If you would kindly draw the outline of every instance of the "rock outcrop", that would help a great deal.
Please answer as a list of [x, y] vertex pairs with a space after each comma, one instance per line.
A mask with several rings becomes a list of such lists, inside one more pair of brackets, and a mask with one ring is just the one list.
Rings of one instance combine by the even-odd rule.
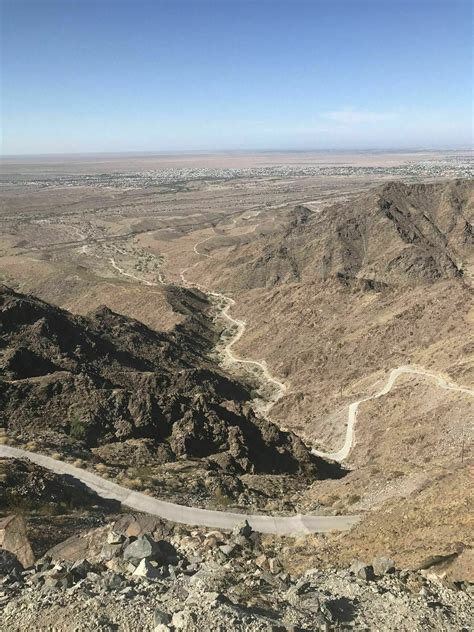
[[192, 336], [182, 330], [165, 333], [153, 331], [138, 322], [101, 308], [87, 318], [75, 316], [32, 297], [20, 294], [3, 286], [0, 295], [0, 336], [3, 352], [0, 367], [0, 402], [3, 422], [8, 432], [26, 433], [35, 438], [46, 432], [56, 432], [58, 447], [63, 439], [88, 449], [95, 448], [102, 459], [122, 463], [133, 461], [130, 445], [127, 454], [120, 452], [127, 440], [140, 440], [142, 462], [167, 462], [182, 458], [211, 459], [213, 468], [222, 468], [227, 473], [271, 473], [306, 474], [314, 477], [341, 476], [341, 469], [313, 456], [309, 449], [292, 433], [279, 431], [277, 427], [254, 413], [248, 403], [250, 395], [245, 386], [224, 373], [204, 355], [202, 344], [191, 344]]
[[379, 290], [392, 286], [408, 286], [421, 283], [432, 283], [440, 279], [462, 278], [472, 264], [474, 188], [470, 180], [457, 180], [449, 182], [426, 184], [405, 184], [401, 182], [389, 182], [361, 195], [353, 200], [328, 207], [321, 213], [310, 214], [304, 207], [296, 207], [289, 217], [287, 227], [278, 234], [268, 237], [257, 252], [254, 246], [240, 249], [229, 266], [233, 276], [226, 285], [238, 289], [269, 288], [279, 284], [320, 279], [339, 279], [343, 284], [367, 290]]
[[25, 521], [23, 517], [18, 515], [11, 515], [0, 519], [0, 548], [4, 549], [12, 553], [23, 567], [29, 567], [34, 563], [35, 559], [27, 534], [27, 529]]

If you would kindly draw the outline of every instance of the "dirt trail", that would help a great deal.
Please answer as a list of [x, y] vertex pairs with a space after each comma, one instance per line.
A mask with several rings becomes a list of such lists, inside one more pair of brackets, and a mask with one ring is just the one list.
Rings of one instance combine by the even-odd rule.
[[[180, 276], [183, 286], [198, 289], [214, 299], [218, 314], [222, 318], [228, 323], [231, 336], [228, 342], [220, 348], [218, 344], [216, 351], [223, 357], [223, 364], [242, 366], [253, 369], [252, 373], [264, 387], [265, 393], [265, 383], [270, 386], [271, 393], [265, 397], [255, 398], [252, 403], [255, 410], [266, 416], [277, 401], [281, 399], [287, 391], [287, 385], [271, 374], [265, 360], [243, 359], [236, 355], [232, 349], [245, 333], [247, 325], [245, 321], [235, 318], [229, 314], [229, 310], [236, 304], [235, 300], [219, 292], [211, 291], [199, 284], [187, 280], [185, 274], [201, 262], [197, 262], [181, 270]], [[392, 369], [384, 386], [373, 395], [362, 398], [351, 403], [348, 408], [346, 431], [344, 442], [341, 448], [334, 452], [327, 452], [313, 448], [312, 453], [317, 456], [339, 462], [343, 461], [349, 456], [355, 441], [355, 435], [354, 430], [357, 419], [357, 414], [360, 404], [383, 396], [391, 391], [399, 377], [404, 374], [414, 374], [424, 376], [435, 381], [438, 386], [447, 390], [452, 390], [474, 396], [474, 390], [454, 384], [441, 375], [413, 365], [407, 365]], [[114, 260], [110, 258], [111, 265], [122, 274], [148, 285], [159, 285], [127, 272], [119, 267]], [[193, 245], [193, 250], [198, 256], [212, 258], [210, 254], [200, 251], [198, 247], [211, 239], [215, 235], [211, 235]], [[160, 283], [166, 285], [161, 276]]]
[[[264, 398], [255, 398], [252, 403], [255, 410], [262, 414], [266, 415], [276, 402], [283, 397], [287, 389], [286, 385], [271, 374], [265, 360], [242, 359], [233, 352], [232, 348], [244, 335], [247, 325], [245, 321], [235, 318], [229, 314], [229, 310], [236, 304], [235, 300], [225, 294], [208, 290], [199, 284], [188, 281], [185, 276], [186, 272], [198, 265], [199, 261], [194, 264], [181, 270], [180, 277], [184, 287], [194, 287], [214, 298], [217, 306], [220, 311], [220, 315], [230, 326], [230, 330], [235, 332], [227, 343], [220, 350], [218, 345], [217, 351], [224, 356], [225, 363], [232, 365], [243, 365], [257, 370], [251, 372], [259, 377], [259, 382], [271, 386], [271, 396]], [[196, 254], [204, 257], [211, 258], [209, 254], [199, 251], [198, 247], [212, 238], [214, 234], [195, 244], [193, 249]]]
[[[199, 284], [188, 281], [184, 274], [200, 263], [198, 262], [180, 271], [180, 278], [184, 287], [196, 288], [214, 299], [217, 313], [217, 317], [221, 317], [229, 326], [227, 331], [233, 332], [229, 341], [221, 348], [217, 346], [216, 350], [223, 358], [223, 364], [242, 365], [253, 370], [253, 376], [258, 378], [259, 382], [264, 385], [271, 385], [271, 392], [270, 396], [255, 398], [252, 403], [255, 410], [266, 416], [271, 407], [286, 393], [286, 386], [283, 382], [272, 376], [265, 361], [246, 359], [240, 358], [232, 351], [232, 347], [238, 342], [245, 332], [246, 328], [246, 322], [230, 316], [229, 311], [236, 303], [233, 299], [221, 293], [211, 291]], [[108, 260], [113, 268], [120, 274], [149, 286], [169, 285], [160, 273], [158, 282], [154, 282], [127, 271], [118, 265], [114, 257], [109, 257]], [[209, 254], [199, 251], [198, 247], [211, 239], [215, 235], [211, 235], [193, 245], [193, 251], [199, 256], [211, 258]], [[116, 248], [120, 254], [128, 254]]]
[[354, 402], [349, 405], [345, 440], [341, 448], [335, 452], [326, 452], [314, 449], [311, 451], [314, 455], [340, 462], [347, 458], [355, 442], [354, 429], [357, 418], [357, 414], [360, 404], [380, 397], [387, 394], [391, 391], [399, 377], [404, 374], [414, 374], [423, 376], [434, 380], [438, 386], [444, 389], [465, 393], [474, 397], [474, 391], [463, 386], [459, 386], [448, 380], [440, 374], [431, 372], [419, 367], [411, 365], [405, 365], [392, 370], [384, 386], [377, 392], [373, 395], [362, 398]]

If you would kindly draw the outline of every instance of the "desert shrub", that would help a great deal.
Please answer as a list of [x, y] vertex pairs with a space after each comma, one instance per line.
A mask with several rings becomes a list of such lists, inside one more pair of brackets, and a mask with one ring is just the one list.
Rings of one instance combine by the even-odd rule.
[[69, 432], [70, 436], [76, 439], [83, 439], [86, 435], [87, 430], [86, 425], [79, 416], [75, 416], [70, 423]]

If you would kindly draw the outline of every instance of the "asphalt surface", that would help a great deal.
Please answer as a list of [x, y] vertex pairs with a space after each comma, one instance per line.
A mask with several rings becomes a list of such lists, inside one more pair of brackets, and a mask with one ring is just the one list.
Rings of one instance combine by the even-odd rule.
[[160, 500], [126, 488], [86, 470], [44, 455], [5, 445], [0, 445], [0, 457], [15, 458], [25, 458], [60, 475], [66, 474], [80, 481], [105, 499], [114, 499], [130, 509], [154, 515], [167, 520], [188, 525], [222, 529], [231, 529], [246, 519], [256, 532], [280, 535], [316, 533], [323, 533], [331, 531], [347, 531], [359, 520], [359, 516], [325, 516], [297, 515], [290, 517], [224, 512], [184, 506]]

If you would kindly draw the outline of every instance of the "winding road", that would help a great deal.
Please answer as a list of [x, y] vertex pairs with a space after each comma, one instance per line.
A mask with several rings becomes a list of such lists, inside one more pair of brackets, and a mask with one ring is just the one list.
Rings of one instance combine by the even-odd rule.
[[340, 462], [347, 458], [354, 444], [354, 428], [357, 418], [357, 414], [360, 404], [380, 397], [387, 394], [391, 391], [399, 377], [404, 374], [414, 374], [423, 376], [435, 380], [436, 384], [443, 389], [455, 391], [464, 393], [474, 397], [474, 390], [459, 386], [448, 380], [440, 374], [434, 373], [412, 365], [405, 365], [392, 370], [384, 386], [377, 392], [374, 395], [363, 398], [354, 402], [349, 405], [345, 440], [343, 445], [337, 452], [326, 452], [314, 449], [311, 451], [314, 455]]
[[[222, 354], [232, 364], [249, 366], [257, 368], [262, 379], [272, 385], [273, 395], [267, 400], [254, 401], [254, 408], [265, 416], [276, 402], [284, 396], [287, 390], [287, 385], [272, 375], [269, 370], [265, 360], [242, 359], [233, 352], [232, 347], [241, 339], [246, 329], [246, 322], [230, 315], [229, 311], [236, 303], [234, 299], [221, 293], [208, 290], [199, 284], [188, 281], [185, 276], [186, 272], [199, 264], [199, 260], [195, 264], [181, 270], [180, 277], [184, 286], [196, 288], [216, 299], [217, 303], [221, 305], [220, 316], [224, 318], [235, 333], [222, 349]], [[334, 452], [329, 452], [313, 449], [312, 453], [317, 456], [339, 462], [344, 461], [349, 455], [354, 445], [355, 439], [354, 431], [359, 407], [362, 403], [375, 399], [387, 394], [391, 391], [399, 377], [404, 374], [414, 374], [423, 376], [435, 381], [438, 386], [444, 389], [461, 392], [474, 397], [474, 390], [454, 384], [442, 375], [414, 365], [406, 365], [392, 369], [383, 387], [373, 395], [362, 398], [351, 403], [348, 408], [345, 439], [340, 449]], [[138, 277], [121, 269], [111, 257], [110, 261], [115, 269], [124, 275], [149, 285], [159, 285]], [[193, 251], [199, 256], [211, 258], [209, 254], [199, 251], [197, 247], [211, 239], [214, 234], [194, 244]], [[160, 283], [165, 284], [160, 275]]]
[[254, 530], [263, 533], [281, 535], [317, 533], [323, 533], [331, 531], [347, 531], [359, 520], [359, 516], [326, 516], [296, 515], [290, 517], [246, 514], [209, 510], [185, 506], [163, 501], [116, 484], [93, 473], [47, 456], [6, 445], [0, 445], [0, 457], [9, 458], [25, 458], [57, 474], [70, 476], [84, 484], [105, 499], [112, 499], [133, 510], [150, 514], [174, 522], [195, 526], [223, 529], [231, 529], [246, 519]]
[[[230, 529], [246, 519], [255, 531], [279, 535], [318, 533], [349, 530], [359, 520], [361, 516], [332, 516], [296, 515], [291, 517], [249, 514], [210, 510], [185, 506], [160, 500], [139, 492], [133, 491], [101, 477], [96, 474], [56, 459], [43, 455], [6, 445], [0, 445], [0, 457], [13, 458], [25, 458], [60, 475], [68, 475], [84, 484], [104, 499], [112, 499], [133, 510], [148, 513], [175, 522], [189, 525], [223, 529]], [[354, 431], [358, 409], [361, 404], [389, 393], [400, 376], [404, 374], [416, 374], [432, 379], [441, 388], [464, 393], [474, 397], [474, 390], [453, 383], [440, 374], [434, 373], [417, 366], [407, 365], [392, 369], [384, 386], [375, 394], [359, 399], [349, 405], [345, 440], [343, 446], [337, 452], [325, 452], [313, 449], [312, 454], [336, 461], [342, 461], [347, 458], [354, 444]], [[186, 280], [184, 273], [200, 262], [196, 262], [193, 266], [183, 269], [180, 274], [183, 284], [189, 287], [195, 287], [215, 298], [222, 317], [227, 320], [231, 328], [235, 333], [223, 348], [223, 352], [228, 360], [233, 363], [252, 365], [259, 369], [264, 379], [273, 386], [275, 393], [265, 405], [265, 413], [286, 392], [286, 385], [271, 375], [265, 361], [245, 360], [235, 355], [232, 348], [244, 334], [246, 327], [246, 322], [230, 316], [229, 309], [236, 304], [233, 299], [221, 293], [210, 291]], [[163, 285], [167, 284], [160, 274], [158, 283], [137, 276], [122, 269], [111, 256], [109, 261], [114, 269], [123, 275], [150, 286]], [[199, 255], [209, 257], [210, 255], [199, 252], [197, 247], [211, 238], [207, 238], [194, 245], [194, 252]]]

